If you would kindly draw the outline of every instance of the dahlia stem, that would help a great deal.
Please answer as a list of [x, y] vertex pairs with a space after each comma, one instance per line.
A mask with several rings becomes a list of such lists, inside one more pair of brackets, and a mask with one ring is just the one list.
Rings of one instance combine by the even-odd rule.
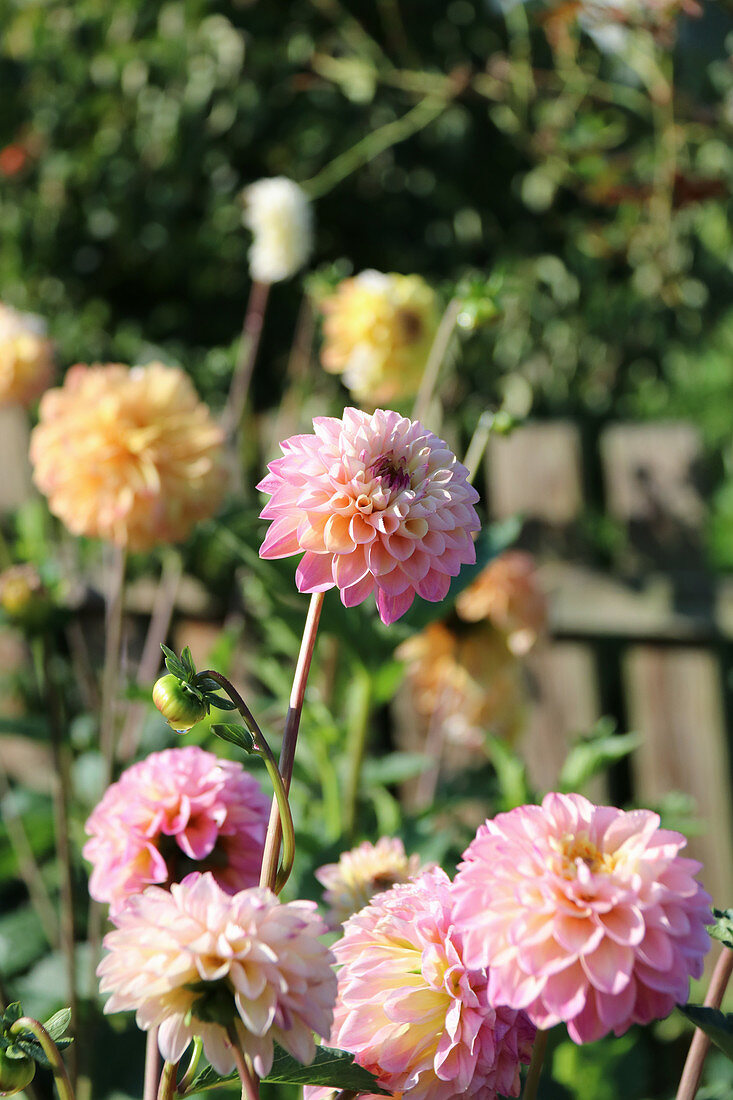
[[353, 681], [350, 699], [350, 712], [347, 736], [347, 748], [348, 770], [344, 795], [344, 813], [343, 832], [350, 840], [353, 836], [356, 822], [360, 776], [367, 746], [371, 708], [371, 678], [366, 668], [360, 667]]
[[51, 1067], [57, 1092], [60, 1100], [75, 1100], [73, 1087], [62, 1058], [57, 1046], [43, 1025], [38, 1021], [30, 1017], [23, 1016], [14, 1022], [9, 1029], [11, 1034], [18, 1035], [23, 1032], [30, 1032], [40, 1044]]
[[[42, 691], [49, 719], [52, 759], [54, 768], [53, 795], [55, 844], [60, 876], [60, 938], [64, 956], [73, 1034], [78, 1038], [79, 1019], [76, 975], [75, 904], [68, 810], [71, 799], [68, 750], [65, 744], [61, 696], [54, 676], [51, 651], [46, 635], [36, 647], [42, 683]], [[69, 1056], [71, 1080], [77, 1082], [77, 1050], [72, 1046]]]
[[258, 351], [271, 284], [254, 280], [251, 287], [245, 314], [236, 363], [225, 408], [222, 415], [222, 425], [228, 437], [233, 437], [239, 428], [246, 405], [250, 386]]
[[[286, 793], [290, 786], [301, 713], [324, 597], [324, 593], [314, 593], [311, 598], [291, 691], [280, 756], [279, 769]], [[281, 837], [279, 806], [274, 798], [264, 848], [260, 885], [273, 889], [276, 883], [278, 859]]]
[[239, 1039], [233, 1026], [226, 1029], [232, 1050], [232, 1054], [242, 1085], [241, 1100], [259, 1100], [259, 1089], [258, 1080], [241, 1049]]
[[473, 484], [491, 434], [495, 415], [487, 409], [480, 416], [463, 460], [463, 465], [468, 469], [468, 482]]
[[214, 670], [206, 670], [200, 675], [210, 677], [219, 684], [235, 704], [254, 740], [254, 747], [256, 754], [263, 758], [275, 792], [274, 801], [277, 805], [280, 829], [283, 837], [282, 858], [273, 889], [278, 894], [289, 878], [293, 866], [295, 850], [295, 838], [293, 820], [285, 786], [275, 758], [256, 720], [241, 696], [228, 679]]
[[549, 1031], [538, 1028], [522, 1097], [522, 1100], [536, 1100], [539, 1082], [544, 1062]]
[[160, 1055], [158, 1045], [158, 1027], [152, 1027], [146, 1034], [146, 1044], [143, 1100], [156, 1100], [158, 1082], [160, 1071]]
[[[679, 1085], [676, 1100], [694, 1100], [700, 1083], [704, 1064], [711, 1042], [707, 1035], [700, 1029], [695, 1029]], [[705, 1007], [719, 1009], [733, 970], [733, 950], [724, 946], [715, 967], [704, 1003]]]
[[159, 1084], [157, 1096], [157, 1100], [173, 1100], [176, 1090], [176, 1079], [178, 1064], [166, 1061], [164, 1065]]
[[462, 304], [461, 299], [454, 297], [448, 304], [444, 312], [430, 350], [423, 375], [413, 409], [412, 418], [421, 421], [429, 412], [430, 404], [443, 361], [444, 361]]
[[114, 547], [114, 556], [107, 597], [104, 664], [102, 684], [102, 706], [100, 740], [100, 748], [104, 762], [106, 786], [112, 781], [116, 747], [116, 696], [118, 687], [120, 656], [122, 638], [126, 552], [124, 548]]

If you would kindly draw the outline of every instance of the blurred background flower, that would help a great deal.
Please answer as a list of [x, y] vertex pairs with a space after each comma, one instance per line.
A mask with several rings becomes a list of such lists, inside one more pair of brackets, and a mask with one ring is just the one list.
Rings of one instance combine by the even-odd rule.
[[26, 407], [43, 393], [52, 381], [55, 367], [53, 345], [47, 336], [47, 326], [42, 318], [33, 314], [20, 312], [0, 301], [0, 404], [17, 404]]

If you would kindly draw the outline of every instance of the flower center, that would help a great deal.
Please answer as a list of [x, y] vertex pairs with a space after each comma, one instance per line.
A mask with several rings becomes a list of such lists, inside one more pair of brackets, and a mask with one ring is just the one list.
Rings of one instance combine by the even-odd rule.
[[422, 337], [422, 320], [418, 313], [412, 310], [403, 308], [397, 311], [397, 321], [405, 344], [410, 344], [417, 342]]
[[380, 456], [368, 469], [368, 473], [373, 477], [383, 480], [389, 489], [399, 491], [410, 487], [410, 477], [405, 460], [391, 453]]
[[603, 853], [589, 839], [587, 834], [568, 834], [552, 845], [558, 852], [560, 859], [559, 873], [565, 878], [571, 879], [576, 877], [579, 863], [585, 864], [592, 873], [611, 873], [615, 870], [616, 858], [613, 853]]

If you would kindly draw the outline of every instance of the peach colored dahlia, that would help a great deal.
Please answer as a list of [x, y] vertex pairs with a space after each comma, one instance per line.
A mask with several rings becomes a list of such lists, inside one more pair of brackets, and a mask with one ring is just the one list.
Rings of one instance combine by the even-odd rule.
[[490, 966], [489, 998], [524, 1010], [539, 1027], [547, 1028], [565, 1020], [570, 1036], [578, 1043], [595, 1040], [611, 1030], [619, 1036], [634, 1023], [644, 1024], [667, 1015], [687, 997], [690, 977], [699, 978], [710, 942], [706, 927], [711, 921], [710, 898], [694, 877], [701, 864], [678, 854], [687, 842], [681, 834], [660, 828], [658, 815], [646, 810], [623, 811], [609, 806], [596, 806], [577, 794], [547, 794], [541, 806], [522, 806], [485, 823], [467, 850], [454, 884], [456, 922], [464, 931], [466, 956], [471, 965]]
[[16, 404], [27, 406], [33, 401], [50, 385], [54, 370], [53, 345], [46, 335], [46, 324], [42, 318], [33, 314], [20, 312], [0, 302], [0, 404]]
[[193, 869], [212, 871], [221, 888], [231, 893], [257, 884], [271, 802], [254, 779], [237, 763], [221, 759], [193, 745], [150, 754], [146, 759], [128, 768], [107, 790], [85, 825], [89, 837], [82, 855], [93, 865], [89, 888], [93, 899], [109, 903], [112, 915], [119, 911], [128, 898], [151, 884], [165, 885], [180, 880]]
[[471, 585], [460, 594], [456, 602], [456, 612], [462, 620], [475, 623], [486, 618], [506, 636], [510, 650], [519, 656], [528, 652], [544, 629], [547, 621], [547, 605], [545, 596], [538, 582], [535, 561], [531, 554], [518, 550], [509, 550], [495, 558]]
[[[343, 938], [333, 947], [340, 967], [331, 1044], [353, 1052], [356, 1062], [375, 1074], [381, 1086], [396, 1094], [408, 1094], [411, 1100], [442, 1100], [462, 1096], [493, 1100], [497, 1095], [518, 1096], [520, 1063], [529, 1063], [535, 1029], [524, 1013], [499, 1006], [489, 997], [487, 971], [466, 965], [462, 937], [453, 920], [451, 882], [441, 869], [433, 869], [372, 899], [371, 903], [345, 923]], [[311, 1100], [317, 1100], [329, 1090], [305, 1090]]]
[[353, 914], [364, 907], [376, 893], [380, 893], [399, 883], [404, 883], [415, 877], [420, 871], [420, 856], [407, 856], [402, 841], [397, 838], [382, 837], [374, 844], [366, 841], [352, 850], [342, 853], [337, 863], [326, 864], [315, 871], [317, 880], [325, 887], [324, 902], [329, 908], [328, 920], [332, 927], [337, 927]]
[[467, 479], [467, 472], [444, 442], [421, 425], [392, 411], [377, 410], [372, 414], [346, 407], [342, 420], [322, 416], [313, 421], [315, 434], [295, 436], [280, 444], [285, 456], [269, 464], [270, 472], [257, 488], [272, 495], [260, 516], [273, 521], [259, 553], [264, 558], [278, 558], [305, 551], [295, 576], [300, 592], [321, 592], [337, 586], [344, 606], [357, 605], [374, 592], [381, 619], [388, 624], [408, 610], [416, 594], [429, 601], [442, 601], [462, 565], [476, 561], [471, 533], [480, 527], [474, 505], [479, 496]]
[[159, 1026], [158, 1044], [165, 1059], [176, 1063], [196, 1035], [201, 1037], [208, 1060], [219, 1073], [227, 1073], [235, 1066], [225, 1028], [231, 1022], [259, 1077], [267, 1075], [272, 1065], [274, 1040], [304, 1064], [311, 1062], [315, 1053], [313, 1031], [324, 1037], [330, 1029], [336, 986], [332, 954], [318, 938], [326, 929], [312, 902], [298, 901], [282, 904], [270, 890], [253, 888], [228, 896], [210, 874], [193, 873], [167, 891], [153, 885], [131, 899], [115, 918], [116, 928], [104, 938], [107, 954], [98, 967], [101, 993], [111, 993], [104, 1012], [135, 1011], [138, 1026], [145, 1030]]
[[222, 434], [183, 370], [153, 363], [133, 368], [118, 364], [90, 366], [79, 364], [69, 369], [62, 387], [47, 391], [40, 404], [40, 421], [32, 433], [30, 453], [37, 487], [47, 496], [50, 508], [74, 534], [102, 538], [133, 550], [143, 550], [162, 542], [176, 542], [186, 538], [195, 523], [212, 515], [224, 490], [221, 462]]
[[321, 359], [325, 370], [342, 375], [343, 382], [358, 401], [366, 400], [373, 406], [378, 403], [395, 401], [415, 394], [419, 387], [438, 324], [438, 314], [435, 293], [418, 275], [385, 274], [371, 269], [351, 278], [343, 280], [332, 294], [321, 303], [325, 318], [323, 327], [324, 337]]

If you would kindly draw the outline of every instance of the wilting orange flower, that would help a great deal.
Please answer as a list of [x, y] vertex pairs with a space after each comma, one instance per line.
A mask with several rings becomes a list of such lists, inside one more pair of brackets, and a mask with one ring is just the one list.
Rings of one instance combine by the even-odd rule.
[[75, 534], [102, 538], [135, 551], [162, 543], [184, 540], [195, 523], [212, 515], [224, 490], [221, 457], [223, 435], [183, 371], [157, 362], [133, 368], [118, 364], [73, 367], [67, 374], [63, 386], [46, 392], [40, 406], [40, 422], [32, 434], [30, 451], [36, 485], [48, 498], [50, 510]]
[[530, 649], [546, 625], [547, 609], [545, 596], [538, 582], [534, 559], [530, 554], [515, 549], [504, 553], [492, 561], [473, 583], [461, 593], [456, 602], [456, 611], [460, 618], [469, 623], [487, 619], [506, 636], [509, 647], [514, 654], [522, 655]]
[[404, 642], [397, 651], [397, 656], [407, 662], [407, 681], [415, 709], [427, 725], [441, 730], [445, 740], [476, 751], [484, 745], [487, 732], [511, 741], [520, 734], [524, 719], [524, 694], [521, 666], [499, 633], [485, 624], [455, 633], [443, 623], [432, 623], [423, 631]]
[[324, 342], [321, 354], [322, 364], [327, 371], [341, 374], [345, 385], [360, 400], [368, 400], [372, 405], [414, 395], [419, 386], [438, 322], [435, 293], [418, 275], [382, 274], [369, 269], [355, 277], [344, 280], [322, 304], [324, 315]]
[[52, 343], [46, 336], [46, 326], [43, 319], [33, 314], [20, 312], [0, 302], [0, 405], [13, 404], [27, 406], [45, 390], [51, 382], [54, 368]]

